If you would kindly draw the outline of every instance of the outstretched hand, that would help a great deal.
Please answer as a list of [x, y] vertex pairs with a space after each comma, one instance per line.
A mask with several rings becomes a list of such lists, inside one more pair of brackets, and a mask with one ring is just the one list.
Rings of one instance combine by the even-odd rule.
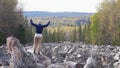
[[32, 22], [32, 19], [30, 19], [30, 22]]
[[48, 21], [49, 23], [51, 22], [49, 21]]

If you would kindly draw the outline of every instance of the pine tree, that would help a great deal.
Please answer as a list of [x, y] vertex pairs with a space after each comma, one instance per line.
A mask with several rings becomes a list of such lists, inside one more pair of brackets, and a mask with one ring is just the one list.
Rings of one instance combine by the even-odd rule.
[[56, 39], [57, 41], [56, 36], [56, 31], [54, 30], [53, 34], [52, 32], [52, 37], [53, 43], [56, 43]]
[[45, 43], [49, 42], [47, 38], [49, 38], [47, 29], [44, 29], [43, 34], [43, 42], [47, 42]]
[[78, 30], [79, 32], [79, 42], [82, 42], [82, 27], [81, 23]]
[[49, 29], [48, 34], [49, 34], [47, 39], [50, 44], [52, 41], [52, 34], [50, 30]]
[[100, 27], [99, 24], [99, 20], [97, 16], [99, 15], [97, 14], [96, 14], [90, 18], [93, 20], [91, 20], [92, 22], [90, 26], [91, 31], [90, 29], [91, 39], [91, 44], [99, 44], [97, 45], [101, 44], [98, 42], [100, 42], [99, 38], [100, 40], [99, 30], [100, 32], [99, 27]]
[[72, 43], [76, 42], [77, 39], [76, 38], [77, 32], [76, 27], [75, 25], [71, 35], [71, 42], [74, 42]]
[[26, 34], [25, 29], [23, 25], [24, 24], [20, 24], [18, 27], [17, 32], [16, 30], [16, 35], [15, 35], [21, 42], [22, 43], [26, 43]]

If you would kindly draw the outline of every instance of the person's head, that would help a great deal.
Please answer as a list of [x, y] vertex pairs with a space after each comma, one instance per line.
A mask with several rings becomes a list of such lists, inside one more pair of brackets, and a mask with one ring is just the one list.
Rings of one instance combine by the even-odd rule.
[[41, 20], [39, 20], [38, 24], [42, 25], [41, 24]]

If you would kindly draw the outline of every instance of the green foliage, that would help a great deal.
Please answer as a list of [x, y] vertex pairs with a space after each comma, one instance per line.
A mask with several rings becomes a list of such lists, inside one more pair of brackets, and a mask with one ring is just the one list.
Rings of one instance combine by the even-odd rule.
[[79, 30], [78, 28], [79, 33], [78, 38], [79, 36], [79, 42], [82, 42], [82, 25], [80, 23]]
[[115, 39], [117, 40], [112, 41], [112, 45], [117, 46], [115, 45], [119, 46], [120, 44], [120, 39]]
[[61, 41], [62, 43], [65, 39], [64, 36], [65, 38], [65, 34], [63, 30], [61, 30]]
[[119, 31], [120, 27], [119, 28], [120, 20], [120, 11], [119, 13], [120, 5], [120, 1], [118, 0], [103, 0], [98, 8], [98, 12], [91, 17], [91, 20], [92, 22], [90, 26], [91, 39], [91, 43], [94, 44], [100, 44], [98, 45], [103, 44], [119, 45], [120, 43], [119, 43], [120, 41], [120, 29]]
[[25, 44], [26, 42], [26, 31], [24, 26], [22, 25], [24, 24], [19, 24], [17, 31], [16, 29], [16, 33], [15, 37], [17, 37], [20, 41], [21, 43]]
[[85, 33], [84, 39], [85, 37], [85, 43], [89, 44], [91, 40], [91, 35], [90, 30], [90, 26], [91, 25], [87, 24], [86, 23], [85, 27], [84, 31], [85, 29], [84, 35]]
[[0, 46], [3, 42], [3, 36], [0, 32]]
[[49, 30], [48, 33], [49, 34], [47, 38], [48, 40], [48, 42], [52, 42], [52, 34]]
[[43, 34], [43, 42], [49, 42], [48, 35], [49, 35], [47, 29], [44, 29]]
[[75, 25], [73, 32], [72, 30], [71, 38], [71, 42], [74, 42], [72, 43], [77, 42], [77, 32], [76, 27]]
[[53, 39], [52, 37], [53, 42], [57, 42], [57, 36], [56, 38], [57, 32], [55, 30], [52, 35]]
[[97, 13], [95, 14], [91, 17], [92, 22], [90, 26], [91, 31], [90, 29], [91, 39], [91, 44], [99, 44], [97, 43], [101, 40], [98, 41], [99, 37], [99, 23], [98, 14]]
[[18, 25], [24, 21], [22, 14], [21, 10], [22, 12], [21, 8], [17, 7], [18, 1], [19, 0], [0, 0], [0, 31], [3, 36], [2, 35], [3, 42], [1, 43], [5, 43], [6, 37], [11, 36], [9, 35], [14, 35], [16, 30], [18, 27]]
[[33, 27], [32, 26], [31, 24], [30, 26], [30, 22], [29, 24], [27, 19], [25, 19], [24, 27], [25, 29], [25, 34], [26, 38], [25, 36], [26, 40], [26, 44], [27, 43], [33, 42], [34, 38], [33, 40], [34, 36], [34, 32], [35, 32]]

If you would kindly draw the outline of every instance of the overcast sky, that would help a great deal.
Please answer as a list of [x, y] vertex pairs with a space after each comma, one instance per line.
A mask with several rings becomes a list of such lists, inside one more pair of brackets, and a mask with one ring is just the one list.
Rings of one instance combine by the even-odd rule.
[[19, 2], [23, 7], [25, 12], [26, 11], [43, 11], [58, 12], [62, 12], [66, 11], [71, 12], [96, 12], [96, 9], [101, 0], [19, 0]]

